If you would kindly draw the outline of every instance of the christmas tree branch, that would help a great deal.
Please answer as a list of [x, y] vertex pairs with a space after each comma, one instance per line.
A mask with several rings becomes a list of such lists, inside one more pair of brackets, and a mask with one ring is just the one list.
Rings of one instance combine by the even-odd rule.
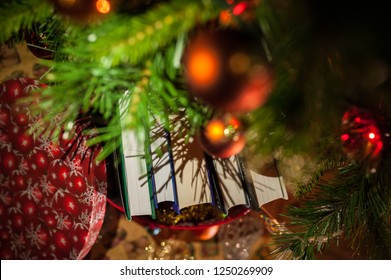
[[390, 255], [391, 238], [390, 231], [390, 206], [391, 198], [389, 186], [383, 184], [389, 180], [388, 170], [380, 170], [374, 174], [368, 175], [362, 169], [362, 165], [352, 164], [338, 170], [334, 178], [326, 181], [321, 180], [311, 196], [307, 197], [302, 206], [288, 208], [287, 215], [289, 222], [287, 226], [289, 231], [275, 236], [275, 240], [279, 247], [275, 252], [284, 255], [288, 252], [296, 259], [313, 259], [316, 252], [322, 252], [334, 238], [345, 238], [350, 241], [350, 245], [353, 249], [368, 253], [375, 258], [383, 258], [388, 259]]
[[[59, 50], [62, 59], [48, 64], [55, 70], [47, 76], [52, 86], [44, 91], [42, 101], [39, 105], [40, 109], [51, 111], [44, 117], [48, 120], [56, 115], [61, 115], [64, 124], [74, 121], [80, 114], [88, 112], [101, 114], [107, 121], [107, 129], [89, 143], [108, 142], [118, 137], [119, 120], [116, 116], [119, 102], [125, 93], [132, 95], [130, 106], [124, 113], [122, 127], [135, 130], [146, 129], [144, 122], [153, 116], [168, 123], [168, 116], [184, 111], [192, 124], [190, 132], [194, 132], [204, 120], [200, 112], [204, 107], [189, 99], [180, 77], [181, 65], [180, 61], [184, 45], [185, 33], [196, 25], [212, 18], [218, 14], [218, 8], [210, 1], [189, 1], [185, 3], [178, 1], [173, 1], [161, 4], [142, 14], [130, 17], [122, 14], [114, 15], [97, 24], [89, 26], [68, 26], [66, 40]], [[111, 149], [105, 153], [111, 153]]]
[[87, 49], [90, 56], [97, 60], [102, 62], [106, 67], [111, 67], [123, 63], [137, 64], [147, 56], [157, 51], [171, 42], [181, 34], [187, 32], [197, 24], [202, 23], [217, 16], [219, 11], [218, 7], [211, 1], [195, 1], [172, 1], [160, 4], [143, 14], [129, 18], [125, 16], [119, 15], [108, 18], [102, 25], [95, 29], [96, 40], [90, 43], [84, 45], [81, 47]]
[[52, 13], [52, 9], [46, 1], [38, 0], [23, 0], [19, 1], [3, 1], [0, 5], [0, 44], [11, 38], [11, 37], [19, 32], [24, 29], [31, 29], [34, 23], [40, 22], [44, 22]]

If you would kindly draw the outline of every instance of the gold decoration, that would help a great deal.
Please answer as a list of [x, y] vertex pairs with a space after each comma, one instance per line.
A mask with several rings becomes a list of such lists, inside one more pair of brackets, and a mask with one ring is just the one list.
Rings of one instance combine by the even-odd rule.
[[223, 213], [214, 206], [210, 204], [201, 204], [187, 207], [181, 210], [180, 214], [177, 214], [172, 208], [164, 207], [158, 207], [156, 214], [156, 223], [166, 225], [168, 226], [181, 225], [195, 226], [199, 224], [208, 222], [212, 223], [224, 220], [225, 216]]

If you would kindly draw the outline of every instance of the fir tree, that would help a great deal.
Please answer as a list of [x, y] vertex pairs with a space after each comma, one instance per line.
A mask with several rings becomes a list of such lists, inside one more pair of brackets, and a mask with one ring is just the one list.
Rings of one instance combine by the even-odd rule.
[[[276, 158], [280, 163], [282, 175], [286, 175], [291, 189], [300, 203], [298, 207], [289, 207], [286, 212], [289, 223], [276, 234], [275, 241], [279, 255], [305, 259], [313, 258], [317, 251], [323, 251], [330, 242], [343, 238], [357, 251], [363, 250], [372, 259], [390, 259], [391, 249], [390, 207], [391, 198], [390, 141], [390, 40], [389, 36], [390, 17], [380, 1], [347, 1], [342, 5], [337, 1], [296, 1], [292, 0], [264, 1], [242, 1], [180, 0], [121, 3], [106, 15], [83, 13], [77, 16], [69, 16], [57, 5], [58, 1], [8, 0], [0, 3], [0, 44], [23, 41], [30, 32], [40, 32], [45, 34], [44, 42], [54, 51], [54, 60], [47, 63], [51, 71], [46, 77], [50, 87], [44, 91], [36, 112], [50, 111], [45, 120], [61, 116], [61, 126], [73, 122], [82, 114], [98, 114], [104, 118], [96, 136], [88, 144], [106, 143], [100, 158], [105, 158], [119, 146], [120, 127], [144, 133], [150, 129], [149, 120], [153, 117], [161, 120], [166, 128], [170, 129], [170, 115], [183, 115], [189, 127], [183, 133], [188, 137], [194, 136], [217, 109], [189, 94], [183, 62], [184, 50], [198, 29], [221, 30], [233, 28], [255, 34], [264, 42], [258, 52], [264, 53], [273, 71], [274, 85], [266, 103], [255, 110], [239, 115], [247, 127], [247, 141], [244, 153], [254, 165], [261, 164], [265, 158]], [[124, 99], [129, 105], [120, 116], [117, 104]], [[56, 129], [44, 127], [46, 132]], [[298, 166], [297, 173], [292, 166]]]

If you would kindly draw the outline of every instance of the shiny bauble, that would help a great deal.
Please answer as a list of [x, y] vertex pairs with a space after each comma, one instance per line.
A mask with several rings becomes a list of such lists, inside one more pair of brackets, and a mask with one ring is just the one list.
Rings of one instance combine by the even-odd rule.
[[44, 33], [31, 32], [26, 35], [26, 43], [29, 50], [33, 55], [41, 59], [48, 60], [53, 60], [54, 58], [54, 51], [53, 46], [46, 42], [47, 39]]
[[[273, 76], [270, 64], [268, 62], [260, 39], [243, 31], [235, 29], [226, 29], [215, 31], [202, 31], [194, 35], [190, 40], [186, 48], [183, 59], [186, 80], [190, 94], [199, 99], [209, 104], [214, 108], [221, 111], [230, 112], [246, 112], [254, 110], [262, 106], [267, 100], [273, 86]], [[257, 37], [262, 37], [259, 33]]]
[[379, 128], [379, 124], [372, 112], [358, 107], [350, 107], [345, 113], [342, 119], [342, 132], [341, 139], [343, 147], [348, 156], [352, 157], [358, 160], [361, 160], [367, 158], [376, 159], [383, 149], [384, 144], [383, 141], [383, 135]]
[[205, 126], [202, 127], [199, 133], [199, 141], [206, 153], [212, 156], [220, 158], [228, 158], [241, 152], [243, 149], [246, 143], [243, 126], [239, 120], [229, 114], [225, 114], [222, 118], [214, 118], [208, 122]]

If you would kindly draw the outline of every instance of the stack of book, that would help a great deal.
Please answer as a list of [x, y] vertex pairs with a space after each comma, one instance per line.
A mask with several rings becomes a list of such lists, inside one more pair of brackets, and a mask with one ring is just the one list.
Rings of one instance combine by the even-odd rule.
[[268, 177], [248, 168], [245, 161], [238, 155], [227, 159], [215, 158], [205, 153], [197, 140], [187, 141], [177, 133], [171, 133], [158, 125], [152, 129], [149, 136], [142, 139], [136, 136], [134, 131], [122, 131], [122, 148], [118, 154], [118, 159], [120, 163], [119, 174], [122, 196], [122, 201], [127, 218], [130, 219], [134, 216], [149, 215], [153, 218], [160, 203], [170, 201], [178, 214], [182, 208], [194, 205], [209, 203], [219, 208], [223, 213], [228, 213], [231, 208], [238, 205], [243, 205], [254, 210], [259, 210], [262, 205], [277, 199], [288, 199], [287, 193], [283, 178], [279, 176], [276, 162], [272, 167]]

